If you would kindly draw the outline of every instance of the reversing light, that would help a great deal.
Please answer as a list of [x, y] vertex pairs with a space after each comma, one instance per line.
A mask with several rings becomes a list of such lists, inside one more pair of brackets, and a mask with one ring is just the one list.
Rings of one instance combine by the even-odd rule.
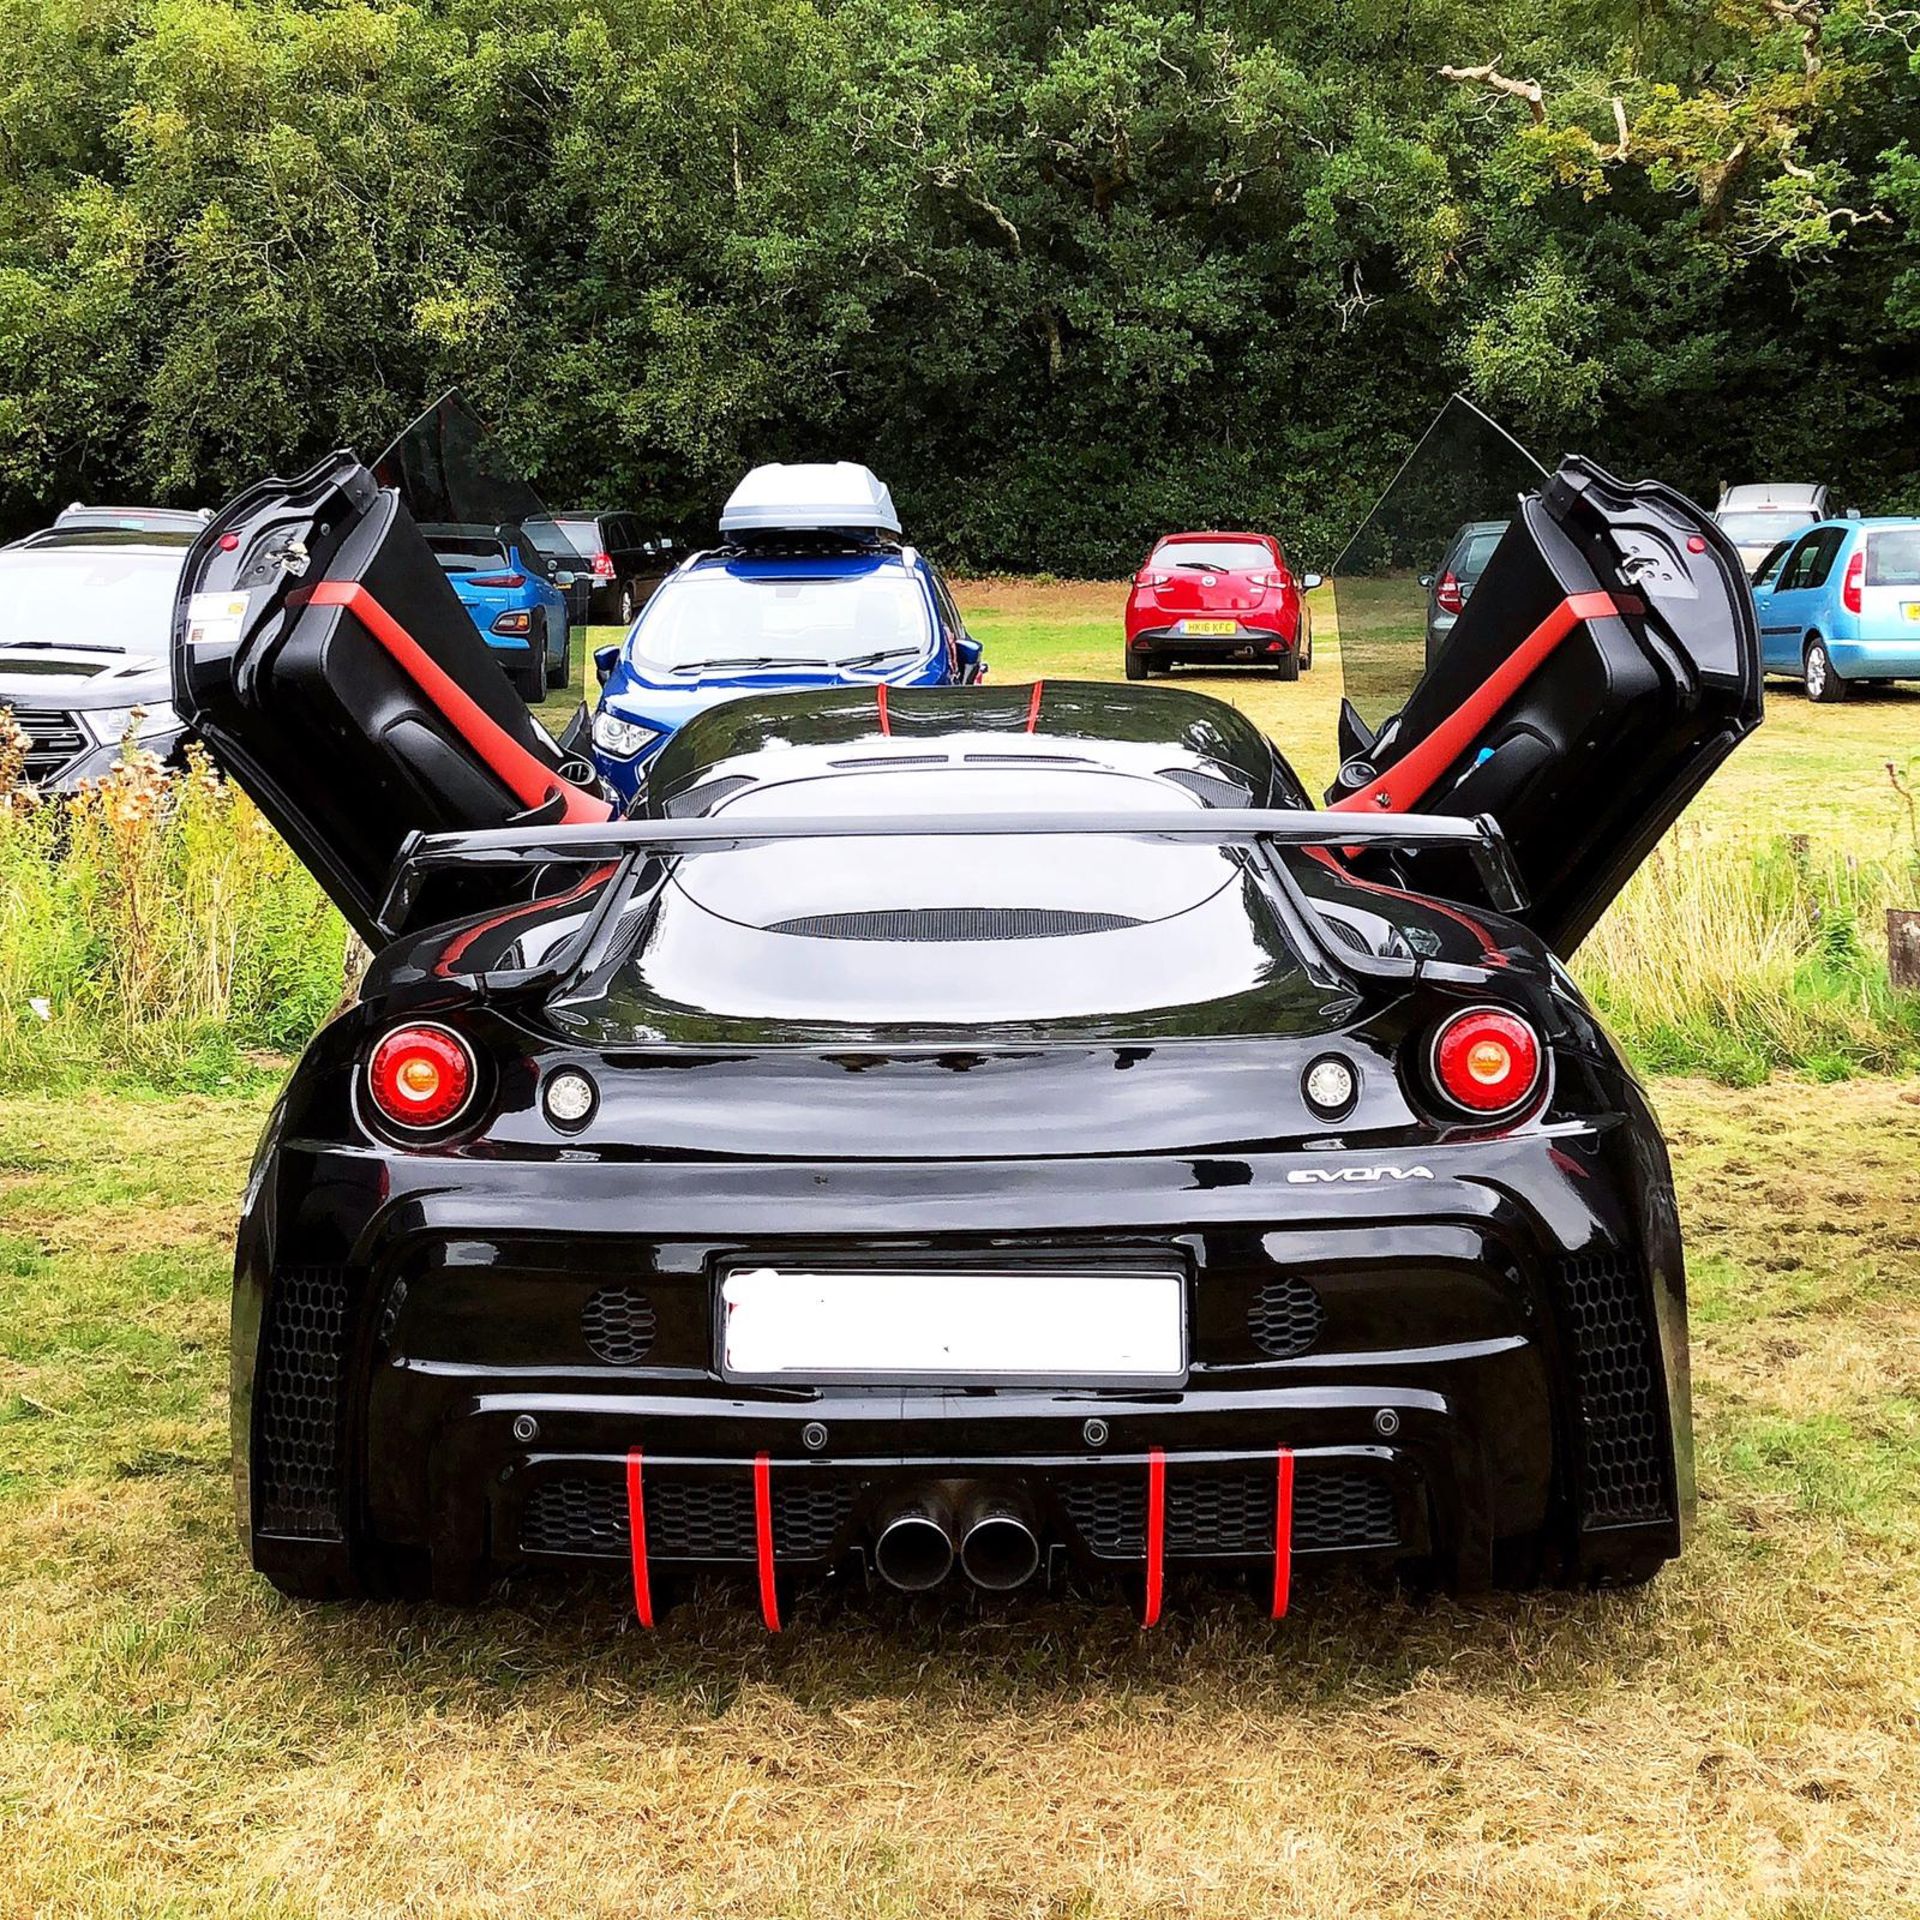
[[1352, 1108], [1357, 1094], [1357, 1081], [1353, 1069], [1344, 1059], [1334, 1055], [1324, 1055], [1311, 1062], [1303, 1077], [1303, 1092], [1309, 1106], [1321, 1119], [1332, 1120], [1341, 1118]]
[[408, 1025], [393, 1029], [376, 1045], [368, 1066], [368, 1090], [379, 1113], [394, 1125], [414, 1132], [445, 1126], [463, 1112], [474, 1095], [476, 1076], [474, 1059], [466, 1043], [446, 1028], [433, 1025]]
[[1492, 1008], [1474, 1008], [1452, 1016], [1438, 1031], [1432, 1047], [1432, 1074], [1443, 1094], [1457, 1106], [1474, 1114], [1490, 1115], [1508, 1112], [1520, 1106], [1534, 1091], [1541, 1073], [1541, 1046], [1530, 1024], [1511, 1014]]
[[514, 610], [497, 615], [491, 624], [491, 631], [505, 635], [524, 635], [531, 631], [532, 620], [530, 612], [523, 610]]
[[547, 1078], [542, 1089], [543, 1105], [550, 1121], [564, 1130], [571, 1131], [580, 1127], [590, 1118], [597, 1103], [597, 1092], [593, 1082], [586, 1074], [571, 1068], [559, 1070]]

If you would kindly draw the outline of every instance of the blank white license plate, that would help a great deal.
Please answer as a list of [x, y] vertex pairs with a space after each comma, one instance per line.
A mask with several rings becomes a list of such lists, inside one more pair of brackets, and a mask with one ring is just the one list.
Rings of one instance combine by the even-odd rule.
[[1177, 1272], [1125, 1271], [1052, 1272], [820, 1271], [761, 1269], [733, 1271], [722, 1281], [723, 1371], [729, 1377], [893, 1381], [1169, 1381], [1185, 1374], [1184, 1286]]

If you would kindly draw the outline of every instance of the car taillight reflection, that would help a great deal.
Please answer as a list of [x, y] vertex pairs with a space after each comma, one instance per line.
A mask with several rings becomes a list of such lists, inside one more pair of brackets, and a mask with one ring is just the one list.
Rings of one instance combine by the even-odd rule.
[[1482, 1116], [1510, 1112], [1525, 1102], [1537, 1086], [1541, 1069], [1541, 1045], [1531, 1025], [1516, 1016], [1491, 1008], [1474, 1008], [1451, 1017], [1438, 1031], [1432, 1047], [1433, 1078], [1446, 1098], [1465, 1111]]
[[1445, 613], [1457, 616], [1464, 610], [1466, 591], [1458, 576], [1450, 570], [1441, 575], [1433, 590], [1437, 609]]
[[414, 1132], [446, 1126], [466, 1109], [474, 1093], [476, 1078], [474, 1059], [465, 1042], [445, 1028], [431, 1025], [408, 1025], [392, 1029], [376, 1046], [367, 1067], [368, 1090], [379, 1113], [394, 1125]]

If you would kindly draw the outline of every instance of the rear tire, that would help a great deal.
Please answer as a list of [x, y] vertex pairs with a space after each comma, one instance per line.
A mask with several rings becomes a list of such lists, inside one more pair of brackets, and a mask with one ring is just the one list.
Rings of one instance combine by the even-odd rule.
[[1140, 681], [1146, 679], [1151, 669], [1150, 656], [1129, 648], [1124, 653], [1125, 678], [1130, 681]]
[[544, 699], [547, 690], [545, 625], [543, 618], [529, 635], [529, 656], [510, 670], [510, 677], [518, 694], [528, 706], [536, 705]]
[[1829, 704], [1845, 701], [1849, 692], [1849, 684], [1834, 668], [1823, 641], [1816, 637], [1806, 647], [1803, 663], [1803, 682], [1808, 698], [1816, 703]]
[[1298, 681], [1302, 665], [1300, 655], [1296, 649], [1290, 648], [1284, 651], [1277, 664], [1278, 675], [1282, 681], [1289, 682]]
[[635, 603], [633, 586], [629, 583], [622, 586], [619, 604], [619, 623], [623, 626], [629, 625], [634, 617]]

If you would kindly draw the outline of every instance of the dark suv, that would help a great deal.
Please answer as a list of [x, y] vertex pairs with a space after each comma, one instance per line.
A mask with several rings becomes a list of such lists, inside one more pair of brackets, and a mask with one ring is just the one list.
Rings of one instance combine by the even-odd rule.
[[583, 564], [579, 575], [588, 585], [583, 618], [592, 624], [629, 624], [674, 564], [674, 543], [669, 536], [647, 532], [638, 517], [624, 513], [562, 512], [531, 532], [543, 545], [546, 526], [553, 526]]

